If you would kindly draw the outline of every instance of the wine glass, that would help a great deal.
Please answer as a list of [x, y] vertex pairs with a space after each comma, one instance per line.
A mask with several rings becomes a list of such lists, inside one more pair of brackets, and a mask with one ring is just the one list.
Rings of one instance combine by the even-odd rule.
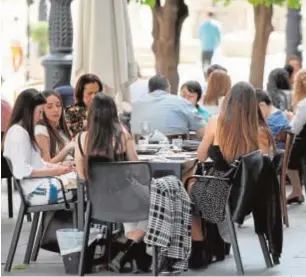
[[140, 128], [140, 133], [145, 139], [148, 145], [149, 142], [149, 139], [152, 133], [152, 126], [150, 122], [146, 121], [142, 122], [141, 121]]

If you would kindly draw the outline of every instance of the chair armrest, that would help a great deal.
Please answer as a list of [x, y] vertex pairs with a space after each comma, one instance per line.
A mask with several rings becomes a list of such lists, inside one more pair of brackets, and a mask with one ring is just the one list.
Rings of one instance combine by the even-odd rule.
[[63, 183], [61, 179], [55, 176], [46, 176], [40, 177], [34, 176], [36, 177], [27, 177], [23, 178], [23, 180], [27, 180], [44, 179], [57, 179], [55, 180], [59, 181], [60, 185], [63, 195], [63, 197], [66, 209], [69, 209], [69, 205], [66, 198], [65, 191]]

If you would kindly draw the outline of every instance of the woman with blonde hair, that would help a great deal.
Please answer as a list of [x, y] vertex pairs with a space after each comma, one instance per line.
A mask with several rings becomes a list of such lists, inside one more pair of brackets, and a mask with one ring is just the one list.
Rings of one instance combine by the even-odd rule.
[[203, 103], [203, 107], [210, 113], [213, 115], [215, 115], [219, 113], [221, 104], [227, 92], [230, 90], [231, 86], [231, 80], [228, 74], [222, 70], [214, 70], [210, 75], [208, 79], [208, 84], [206, 93], [204, 97]]
[[293, 109], [295, 113], [290, 123], [292, 132], [296, 134], [296, 139], [293, 146], [289, 163], [288, 168], [288, 175], [291, 181], [293, 189], [287, 199], [288, 204], [296, 203], [300, 204], [304, 202], [304, 197], [302, 191], [299, 173], [299, 169], [301, 169], [301, 161], [306, 158], [306, 68], [298, 72], [295, 77], [295, 81], [293, 95]]

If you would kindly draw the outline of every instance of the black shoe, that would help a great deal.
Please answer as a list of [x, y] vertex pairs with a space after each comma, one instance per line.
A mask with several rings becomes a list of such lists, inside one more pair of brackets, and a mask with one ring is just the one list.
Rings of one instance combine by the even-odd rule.
[[189, 268], [192, 269], [200, 269], [205, 268], [208, 266], [208, 262], [205, 253], [205, 242], [203, 241], [192, 241], [192, 245], [191, 254], [189, 258]]
[[230, 254], [231, 244], [230, 243], [226, 243], [225, 241], [225, 255], [229, 255]]
[[127, 241], [124, 246], [124, 249], [121, 250], [108, 265], [109, 268], [113, 271], [117, 273], [123, 273], [125, 264], [133, 260], [135, 252], [135, 247], [136, 243], [135, 242], [131, 240], [127, 240]]
[[[133, 269], [133, 273], [135, 271], [142, 273], [147, 273], [151, 271], [150, 269], [152, 264], [152, 256], [148, 255], [146, 252], [146, 244], [142, 241], [138, 243], [137, 242], [135, 253], [136, 251], [135, 261], [134, 265], [132, 265]], [[137, 268], [137, 269], [135, 268], [136, 266]]]
[[290, 205], [295, 203], [300, 204], [302, 204], [305, 200], [303, 194], [302, 196], [298, 196], [288, 199], [287, 200], [287, 205]]

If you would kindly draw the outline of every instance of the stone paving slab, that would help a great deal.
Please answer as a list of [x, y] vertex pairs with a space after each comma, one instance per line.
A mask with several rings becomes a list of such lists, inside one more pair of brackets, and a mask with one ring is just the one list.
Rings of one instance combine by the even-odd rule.
[[[281, 264], [271, 269], [266, 269], [263, 257], [257, 237], [254, 232], [252, 217], [248, 219], [241, 228], [237, 228], [238, 240], [246, 275], [251, 276], [306, 276], [306, 204], [302, 205], [289, 206], [289, 214], [290, 228], [284, 228], [284, 241], [283, 254], [281, 258]], [[48, 251], [40, 250], [37, 262], [30, 265], [27, 269], [21, 270], [14, 270], [9, 273], [2, 272], [5, 263], [16, 219], [19, 206], [19, 198], [17, 194], [14, 195], [14, 204], [15, 210], [14, 215], [14, 219], [8, 219], [7, 206], [7, 196], [5, 187], [2, 186], [1, 207], [2, 207], [1, 216], [1, 271], [2, 275], [6, 276], [10, 275], [15, 276], [61, 276], [66, 275], [60, 255]], [[181, 275], [198, 276], [232, 276], [236, 275], [236, 269], [232, 253], [225, 261], [212, 264], [205, 270], [193, 271], [189, 271]], [[30, 228], [30, 224], [25, 220], [15, 257], [14, 264], [22, 264]], [[115, 274], [107, 271], [91, 274], [92, 276], [115, 276]]]

